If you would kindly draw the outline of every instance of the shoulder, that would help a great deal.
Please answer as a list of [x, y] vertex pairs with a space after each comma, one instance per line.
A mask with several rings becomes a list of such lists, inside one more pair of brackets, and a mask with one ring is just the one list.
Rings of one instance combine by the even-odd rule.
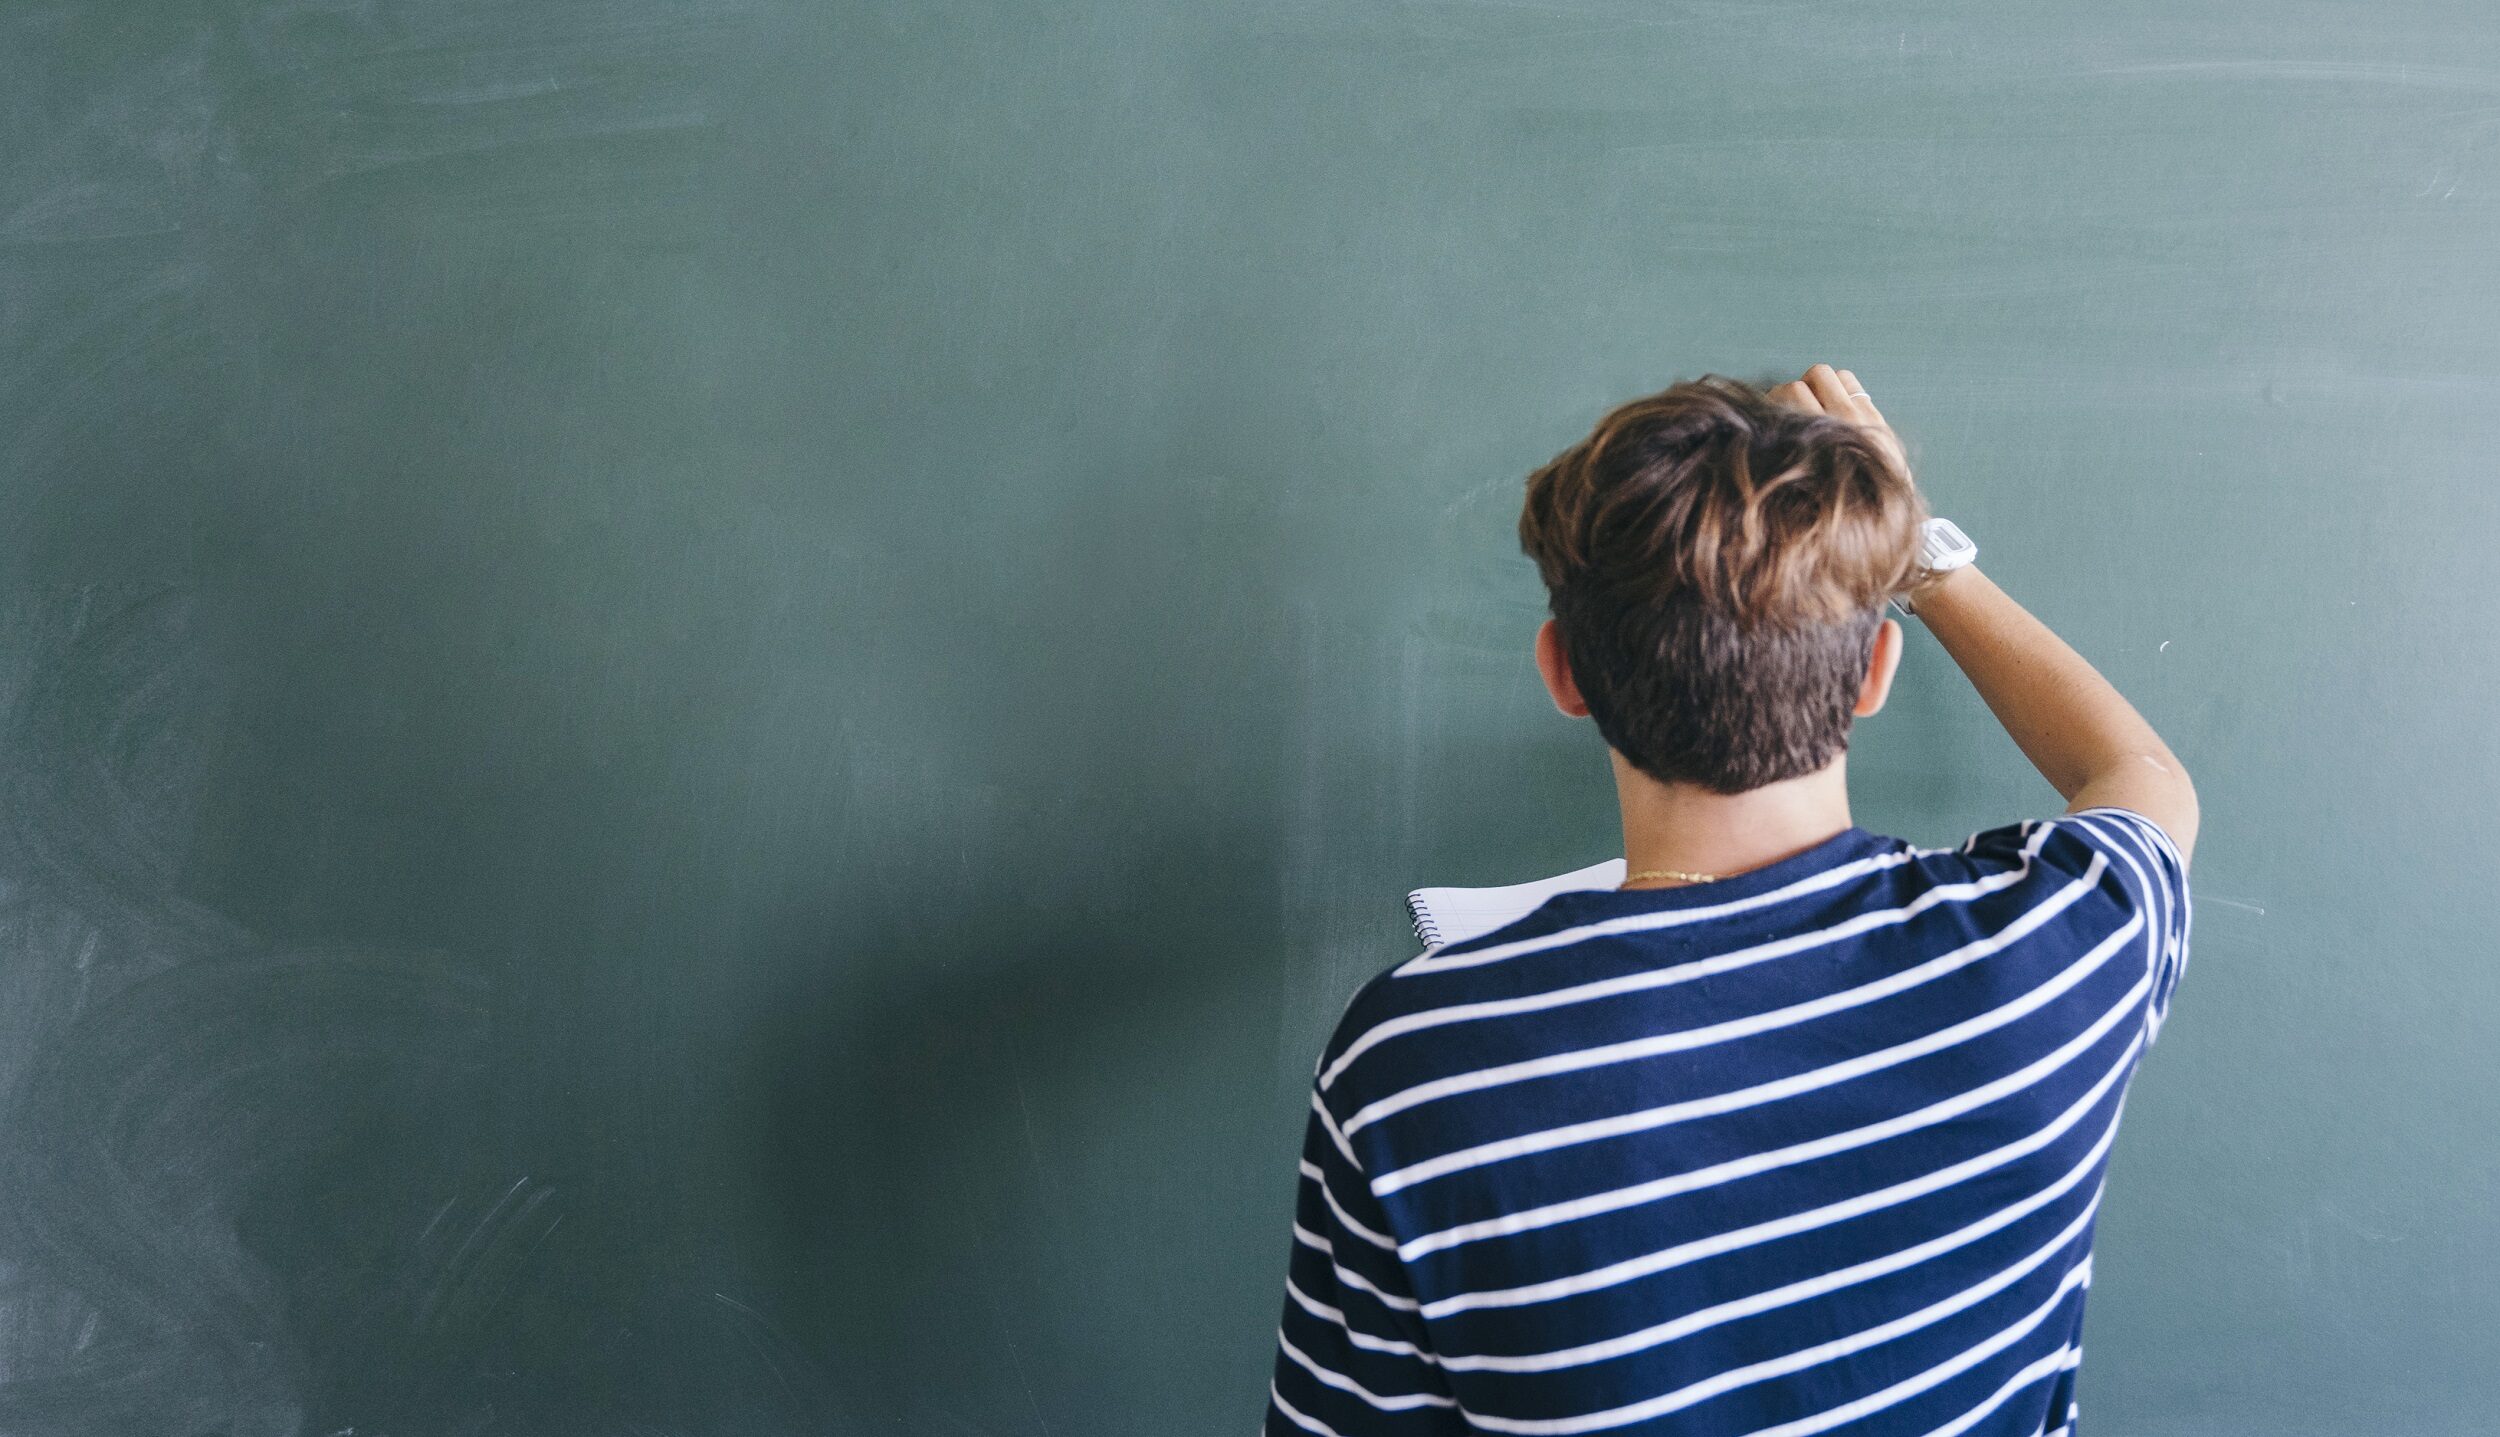
[[2098, 807], [1979, 831], [1954, 850], [1950, 859], [1977, 874], [2023, 868], [2071, 878], [2109, 872], [2138, 900], [2185, 891], [2186, 867], [2177, 849], [2157, 823], [2142, 814], [2118, 807]]
[[[2175, 845], [2153, 819], [2124, 808], [2097, 807], [1979, 831], [1953, 850], [1917, 850], [1919, 881], [1931, 885], [1997, 893], [2018, 912], [2026, 931], [2046, 922], [2069, 931], [2096, 930], [2104, 937], [2117, 928], [2146, 935], [2157, 951], [2184, 943], [2188, 909], [2187, 869]], [[2002, 921], [2007, 909], [1993, 908]]]
[[1317, 1069], [1324, 1081], [1368, 1045], [1366, 1038], [1436, 1005], [1438, 995], [1425, 991], [1432, 985], [1421, 985], [1401, 979], [1413, 960], [1407, 958], [1372, 975], [1350, 995], [1322, 1051]]
[[[1569, 938], [1565, 931], [1519, 939], [1522, 925], [1516, 924], [1479, 939], [1434, 949], [1385, 968], [1360, 985], [1347, 1000], [1315, 1066], [1315, 1084], [1324, 1105], [1347, 1104], [1346, 1113], [1362, 1106], [1358, 1092], [1372, 1085], [1382, 1061], [1401, 1071], [1418, 1055], [1419, 1040], [1425, 1049], [1438, 1049], [1428, 1038], [1514, 1008], [1535, 1008], [1536, 999], [1521, 1000], [1517, 984], [1532, 975], [1523, 967], [1498, 961], [1511, 947], [1536, 948]], [[1446, 970], [1423, 962], [1456, 954], [1460, 961]], [[1482, 954], [1497, 960], [1489, 964], [1469, 963], [1467, 957]]]

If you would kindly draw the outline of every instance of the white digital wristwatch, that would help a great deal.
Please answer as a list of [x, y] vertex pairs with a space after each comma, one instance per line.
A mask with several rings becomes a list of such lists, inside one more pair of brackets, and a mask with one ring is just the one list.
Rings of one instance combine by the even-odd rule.
[[[1925, 520], [1920, 528], [1919, 583], [1924, 584], [1943, 574], [1975, 562], [1978, 551], [1976, 543], [1952, 521], [1940, 517]], [[1904, 614], [1915, 614], [1910, 596], [1904, 593], [1894, 601]]]

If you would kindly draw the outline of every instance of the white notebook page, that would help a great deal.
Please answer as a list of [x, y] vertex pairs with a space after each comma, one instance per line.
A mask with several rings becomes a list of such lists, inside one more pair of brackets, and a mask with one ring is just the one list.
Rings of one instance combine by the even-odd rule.
[[1569, 891], [1617, 888], [1625, 880], [1626, 862], [1618, 857], [1546, 879], [1498, 887], [1430, 887], [1411, 891], [1406, 900], [1417, 935], [1429, 949], [1462, 942], [1499, 929], [1537, 909], [1551, 895]]

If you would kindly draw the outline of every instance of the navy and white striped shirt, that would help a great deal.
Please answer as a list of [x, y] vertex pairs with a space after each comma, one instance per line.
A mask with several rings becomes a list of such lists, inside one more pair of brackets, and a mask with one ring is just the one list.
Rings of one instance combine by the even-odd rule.
[[1268, 1437], [1437, 1437], [1466, 1432], [1735, 1437], [2035, 1437], [2070, 1433], [2095, 1211], [2127, 1084], [2185, 962], [2189, 916], [2184, 864], [2156, 824], [2118, 808], [1982, 832], [1957, 850], [1927, 850], [1854, 828], [1768, 868], [1691, 888], [1564, 893], [1496, 933], [1431, 951], [1371, 980], [1352, 1000], [1316, 1073]]

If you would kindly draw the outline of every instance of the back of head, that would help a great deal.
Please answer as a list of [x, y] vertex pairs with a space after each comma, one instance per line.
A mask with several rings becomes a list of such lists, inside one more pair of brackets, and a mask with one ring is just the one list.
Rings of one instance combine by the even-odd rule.
[[1915, 569], [1922, 504], [1914, 487], [1865, 428], [1787, 408], [1741, 381], [1707, 376], [1619, 406], [1589, 435], [1530, 476], [1519, 536], [1543, 577], [1572, 674], [1605, 741], [1649, 777], [1734, 794], [1815, 771], [1843, 750], [1886, 598], [1906, 588]]

